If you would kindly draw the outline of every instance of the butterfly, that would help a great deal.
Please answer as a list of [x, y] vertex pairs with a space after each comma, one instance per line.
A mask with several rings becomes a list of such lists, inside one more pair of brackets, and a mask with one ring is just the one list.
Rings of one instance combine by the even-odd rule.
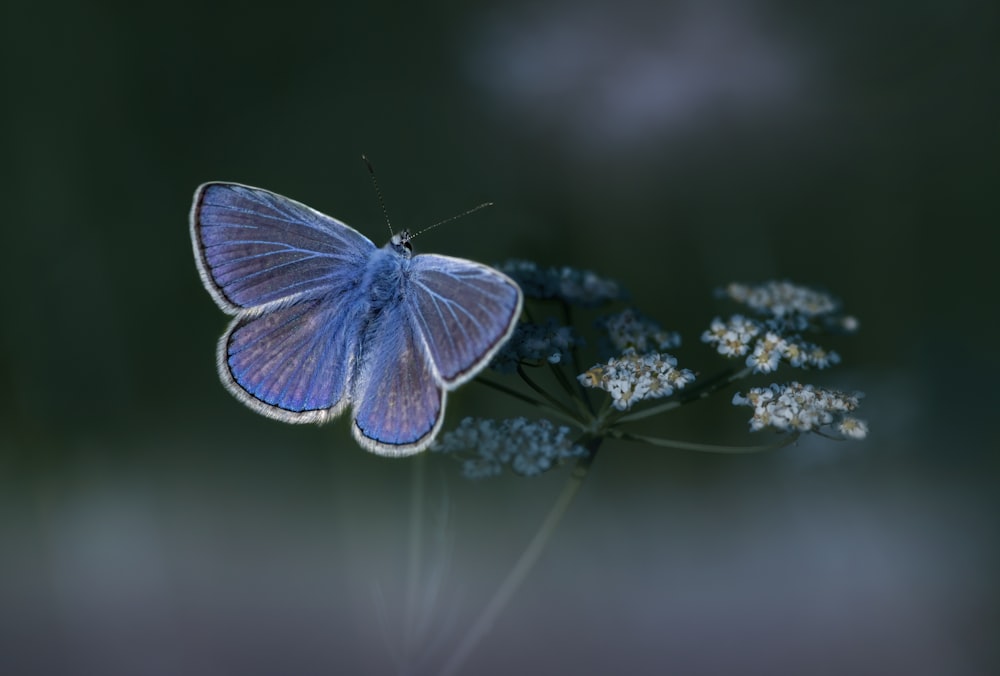
[[237, 399], [264, 416], [292, 423], [323, 423], [352, 408], [354, 437], [362, 447], [379, 455], [402, 457], [429, 447], [442, 426], [448, 393], [480, 372], [512, 334], [521, 314], [523, 295], [515, 281], [491, 267], [464, 259], [432, 254], [413, 255], [408, 231], [395, 234], [382, 249], [346, 224], [298, 202], [266, 190], [234, 183], [210, 182], [197, 187], [190, 216], [191, 238], [200, 279], [217, 305], [234, 318], [218, 343], [217, 362], [221, 382]]

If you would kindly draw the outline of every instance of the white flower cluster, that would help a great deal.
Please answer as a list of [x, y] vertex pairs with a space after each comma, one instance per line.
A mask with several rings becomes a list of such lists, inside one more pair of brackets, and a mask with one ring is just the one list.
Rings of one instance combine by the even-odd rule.
[[658, 324], [631, 307], [621, 312], [605, 316], [597, 320], [597, 325], [604, 329], [609, 339], [612, 353], [619, 353], [630, 348], [641, 354], [672, 349], [681, 345], [681, 336], [676, 332], [668, 332]]
[[859, 321], [853, 316], [840, 314], [840, 301], [829, 294], [785, 281], [772, 281], [757, 285], [733, 283], [718, 291], [719, 296], [726, 297], [745, 305], [760, 315], [768, 318], [761, 324], [768, 329], [784, 334], [808, 330], [819, 330], [829, 333], [855, 333], [859, 328]]
[[715, 345], [718, 353], [731, 358], [746, 356], [746, 365], [752, 367], [755, 373], [770, 373], [776, 370], [782, 359], [797, 368], [826, 368], [839, 362], [841, 357], [835, 352], [826, 350], [820, 346], [804, 340], [798, 336], [783, 336], [779, 332], [766, 330], [764, 323], [738, 315], [734, 315], [725, 321], [717, 317], [701, 337], [702, 342]]
[[543, 361], [555, 364], [568, 362], [571, 350], [575, 347], [583, 344], [582, 338], [570, 327], [560, 325], [551, 317], [545, 324], [541, 325], [525, 322], [518, 324], [512, 337], [498, 352], [490, 364], [491, 368], [502, 373], [514, 373], [521, 362], [537, 363]]
[[786, 281], [772, 281], [759, 285], [751, 285], [736, 283], [731, 283], [723, 289], [723, 294], [736, 301], [744, 304], [760, 313], [780, 317], [792, 314], [798, 314], [810, 317], [831, 314], [839, 310], [839, 303], [828, 294]]
[[672, 355], [653, 352], [641, 356], [632, 349], [626, 349], [620, 358], [613, 358], [605, 364], [598, 364], [577, 377], [582, 386], [605, 390], [611, 395], [613, 404], [616, 409], [623, 411], [644, 399], [670, 396], [677, 390], [694, 381], [695, 377], [693, 372], [687, 369], [676, 369], [677, 360]]
[[430, 447], [432, 451], [447, 453], [459, 453], [465, 451], [475, 451], [475, 457], [464, 459], [463, 474], [469, 478], [483, 478], [500, 474], [505, 465], [509, 465], [515, 473], [527, 476], [537, 475], [568, 459], [585, 456], [588, 452], [570, 438], [570, 428], [556, 425], [545, 419], [533, 421], [520, 417], [500, 421], [489, 419], [467, 417], [454, 429], [445, 433]]
[[866, 437], [868, 431], [867, 423], [848, 414], [858, 409], [861, 393], [851, 394], [793, 382], [785, 385], [772, 384], [768, 387], [751, 389], [746, 396], [738, 393], [733, 398], [733, 404], [754, 407], [754, 415], [749, 421], [751, 430], [756, 431], [769, 427], [781, 430], [814, 431], [826, 426], [833, 427], [842, 437], [860, 440]]
[[586, 307], [597, 307], [607, 302], [624, 298], [624, 293], [617, 282], [603, 278], [590, 271], [580, 270], [566, 266], [559, 268], [554, 267], [544, 268], [533, 262], [520, 260], [511, 260], [497, 267], [516, 281], [526, 297], [541, 299], [558, 299], [570, 304]]

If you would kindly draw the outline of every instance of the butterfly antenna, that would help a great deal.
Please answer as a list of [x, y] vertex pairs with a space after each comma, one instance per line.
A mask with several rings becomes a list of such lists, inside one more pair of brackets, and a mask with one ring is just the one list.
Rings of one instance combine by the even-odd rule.
[[370, 174], [377, 197], [385, 219], [386, 224], [390, 232], [390, 238], [394, 234], [382, 194], [377, 181], [374, 168], [367, 156], [363, 154], [362, 158], [365, 163]]
[[411, 239], [421, 234], [446, 223], [462, 218], [482, 209], [488, 207], [493, 206], [494, 202], [485, 202], [456, 215], [450, 217], [433, 224], [411, 235]]

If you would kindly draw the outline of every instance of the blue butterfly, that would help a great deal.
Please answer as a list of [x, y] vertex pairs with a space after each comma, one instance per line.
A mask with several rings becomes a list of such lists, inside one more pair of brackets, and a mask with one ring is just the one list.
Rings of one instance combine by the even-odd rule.
[[241, 402], [265, 416], [292, 423], [328, 422], [351, 405], [353, 409], [353, 434], [361, 446], [379, 455], [402, 456], [420, 452], [433, 441], [443, 422], [447, 393], [481, 372], [513, 332], [522, 310], [522, 292], [513, 280], [488, 266], [458, 258], [429, 254], [412, 256], [409, 232], [396, 233], [382, 249], [348, 225], [300, 203], [268, 191], [233, 183], [209, 182], [196, 189], [190, 219], [193, 248], [201, 280], [219, 308], [235, 317], [219, 341], [217, 359], [221, 381]]

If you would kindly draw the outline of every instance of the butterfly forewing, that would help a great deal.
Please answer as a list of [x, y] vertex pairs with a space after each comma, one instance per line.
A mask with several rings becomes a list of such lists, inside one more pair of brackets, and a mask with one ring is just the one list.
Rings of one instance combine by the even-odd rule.
[[267, 191], [231, 183], [206, 183], [196, 192], [192, 214], [192, 238], [199, 269], [206, 286], [223, 310], [235, 314], [241, 310], [325, 294], [333, 285], [355, 283], [375, 246], [370, 240], [348, 226], [297, 202]]
[[410, 308], [441, 378], [449, 387], [464, 382], [485, 366], [513, 331], [521, 311], [522, 295], [518, 286], [506, 276], [489, 267], [469, 261], [438, 255], [426, 254], [415, 257], [412, 262]]

